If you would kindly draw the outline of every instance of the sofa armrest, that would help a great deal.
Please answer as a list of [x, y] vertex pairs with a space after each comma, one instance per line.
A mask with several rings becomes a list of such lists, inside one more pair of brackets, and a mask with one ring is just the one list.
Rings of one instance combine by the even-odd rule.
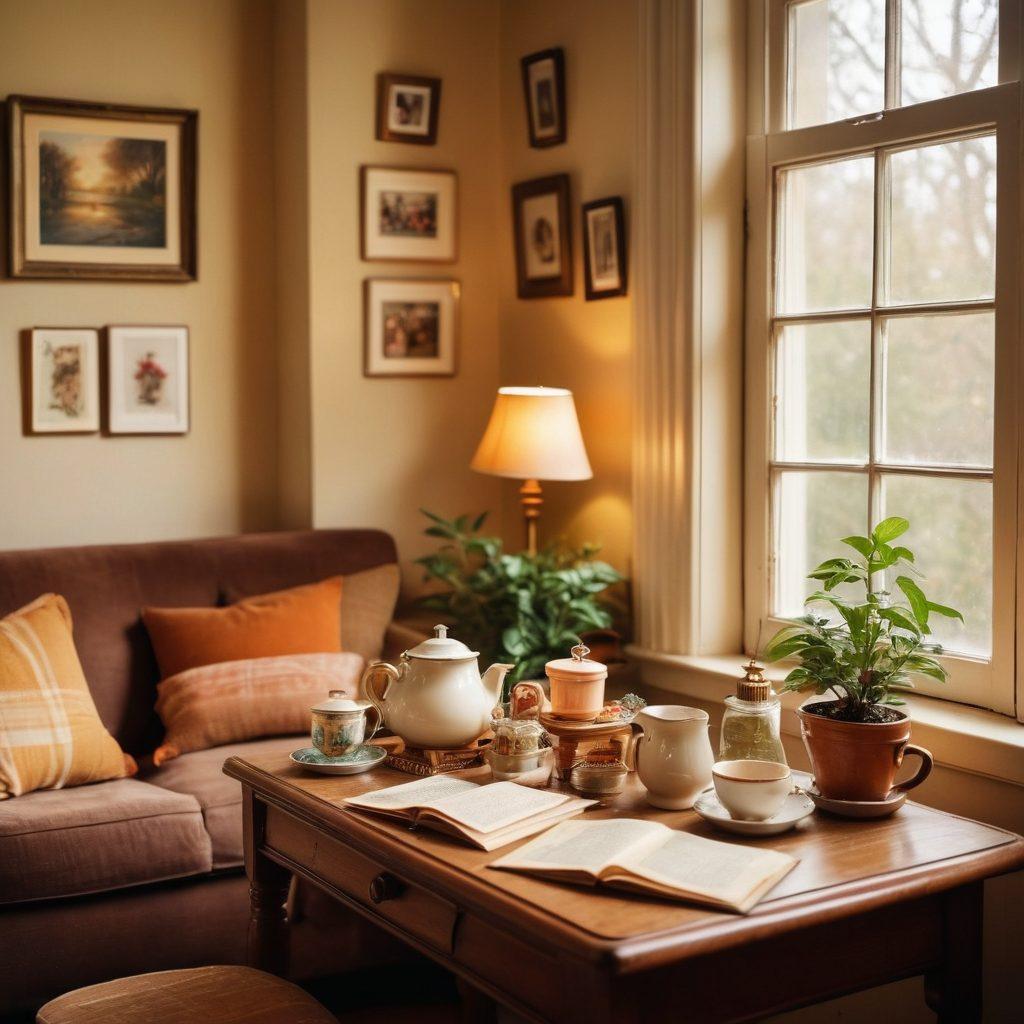
[[385, 661], [396, 662], [403, 652], [419, 644], [430, 636], [419, 627], [396, 620], [390, 623], [385, 633], [382, 657]]

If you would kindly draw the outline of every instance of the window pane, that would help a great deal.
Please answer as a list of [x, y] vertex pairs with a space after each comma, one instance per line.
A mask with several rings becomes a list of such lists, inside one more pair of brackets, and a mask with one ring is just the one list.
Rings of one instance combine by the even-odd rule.
[[882, 373], [884, 404], [882, 439], [882, 462], [896, 463], [992, 467], [993, 457], [994, 347], [994, 313], [985, 313], [891, 318], [883, 324]]
[[789, 128], [796, 128], [829, 122], [880, 110], [884, 107], [885, 0], [810, 0], [790, 6], [788, 30], [790, 59], [789, 82]]
[[806, 579], [807, 573], [824, 560], [843, 553], [839, 539], [854, 533], [863, 534], [866, 529], [868, 490], [868, 479], [865, 473], [780, 471], [777, 475], [776, 516], [774, 527], [775, 581], [775, 614], [790, 618], [804, 613], [803, 599], [817, 588], [817, 583]]
[[888, 160], [891, 186], [888, 302], [895, 304], [979, 299], [993, 297], [996, 203], [995, 136], [988, 136], [928, 145], [891, 154]]
[[870, 303], [873, 248], [873, 158], [868, 156], [809, 166], [790, 168], [780, 172], [778, 187], [778, 235], [781, 250], [779, 270], [778, 303], [780, 312], [794, 314], [830, 310], [867, 307]]
[[938, 616], [930, 618], [934, 638], [950, 651], [987, 657], [991, 655], [992, 583], [992, 486], [990, 481], [901, 475], [885, 475], [883, 491], [884, 515], [901, 515], [910, 521], [912, 527], [900, 542], [915, 552], [917, 564], [927, 578], [920, 582], [930, 600], [958, 609], [965, 616], [965, 624]]
[[871, 326], [868, 320], [788, 326], [780, 332], [776, 359], [776, 459], [792, 461], [849, 461], [866, 462], [868, 458]]
[[998, 85], [998, 0], [901, 0], [901, 81], [903, 106]]

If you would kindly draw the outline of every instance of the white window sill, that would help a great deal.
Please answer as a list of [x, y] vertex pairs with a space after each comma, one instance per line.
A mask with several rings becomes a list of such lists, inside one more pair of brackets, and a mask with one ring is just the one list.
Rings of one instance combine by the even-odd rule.
[[[907, 708], [914, 722], [914, 741], [930, 750], [938, 763], [965, 772], [1024, 786], [1024, 725], [1006, 716], [928, 697], [913, 695], [907, 698]], [[688, 656], [663, 654], [630, 645], [626, 653], [640, 665], [643, 682], [658, 689], [719, 705], [725, 697], [735, 692], [735, 683], [742, 675], [743, 655]], [[806, 698], [800, 694], [783, 694], [782, 731], [789, 735], [800, 736], [799, 721], [794, 711]], [[766, 670], [766, 677], [780, 684], [786, 671], [772, 667]]]

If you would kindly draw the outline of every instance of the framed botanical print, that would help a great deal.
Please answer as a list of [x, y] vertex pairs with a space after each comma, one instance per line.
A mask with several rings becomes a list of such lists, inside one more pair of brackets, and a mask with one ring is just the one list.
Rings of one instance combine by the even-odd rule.
[[457, 254], [456, 233], [457, 180], [455, 171], [364, 166], [361, 171], [362, 256], [363, 260], [454, 262]]
[[586, 300], [592, 300], [625, 295], [627, 291], [627, 257], [625, 233], [624, 207], [621, 197], [609, 197], [584, 204], [582, 209], [584, 246], [584, 277]]
[[100, 429], [100, 358], [99, 331], [91, 328], [35, 328], [23, 333], [22, 357], [23, 377], [23, 426], [25, 434], [70, 433], [94, 433]]
[[185, 434], [189, 428], [189, 332], [186, 326], [111, 326], [107, 328], [108, 386], [107, 431], [112, 434]]
[[561, 48], [553, 48], [522, 57], [521, 64], [530, 146], [534, 148], [544, 148], [564, 143], [567, 136], [565, 86], [565, 66], [564, 53]]
[[18, 278], [173, 281], [188, 281], [196, 278], [196, 155], [197, 111], [123, 106], [18, 96], [8, 98], [10, 207], [9, 212], [9, 275]]
[[456, 369], [460, 284], [454, 279], [366, 279], [364, 325], [365, 333], [364, 375], [370, 377], [454, 376]]
[[377, 140], [427, 145], [435, 145], [437, 140], [441, 90], [441, 79], [384, 72], [377, 75], [377, 113], [376, 136]]
[[570, 185], [568, 175], [562, 174], [519, 183], [513, 186], [513, 223], [515, 240], [518, 296], [523, 299], [573, 295], [573, 275], [570, 209]]

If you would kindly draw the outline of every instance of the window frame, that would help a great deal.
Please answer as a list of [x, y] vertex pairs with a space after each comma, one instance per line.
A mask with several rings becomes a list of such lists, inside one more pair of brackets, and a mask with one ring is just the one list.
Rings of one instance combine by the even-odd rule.
[[[774, 461], [772, 401], [775, 346], [773, 332], [777, 255], [775, 190], [780, 168], [822, 162], [861, 153], [875, 156], [876, 182], [874, 291], [877, 295], [884, 244], [879, 235], [879, 170], [886, 164], [881, 152], [988, 131], [995, 132], [997, 213], [995, 285], [995, 431], [993, 457], [993, 641], [991, 661], [958, 656], [946, 657], [952, 672], [948, 684], [917, 681], [917, 692], [1024, 717], [1024, 676], [1014, 654], [1024, 635], [1024, 602], [1018, 607], [1017, 594], [1024, 594], [1024, 561], [1019, 550], [1018, 523], [1024, 521], [1024, 485], [1020, 405], [1024, 387], [1024, 360], [1021, 356], [1021, 238], [1020, 215], [1021, 135], [1020, 34], [1022, 0], [1000, 0], [999, 82], [997, 86], [905, 107], [891, 106], [897, 94], [892, 81], [895, 65], [886, 59], [886, 111], [821, 125], [783, 131], [786, 108], [786, 25], [789, 6], [808, 0], [765, 0], [762, 53], [752, 48], [751, 88], [752, 129], [770, 128], [747, 139], [747, 188], [748, 234], [747, 262], [744, 580], [745, 584], [744, 638], [747, 649], [758, 649], [784, 621], [770, 615]], [[898, 4], [886, 0], [886, 58], [898, 49]], [[893, 313], [913, 312], [917, 307], [887, 307], [880, 313], [873, 297], [871, 311], [873, 351], [879, 344], [879, 323]], [[921, 303], [921, 312], [939, 306], [969, 309], [978, 303]]]

